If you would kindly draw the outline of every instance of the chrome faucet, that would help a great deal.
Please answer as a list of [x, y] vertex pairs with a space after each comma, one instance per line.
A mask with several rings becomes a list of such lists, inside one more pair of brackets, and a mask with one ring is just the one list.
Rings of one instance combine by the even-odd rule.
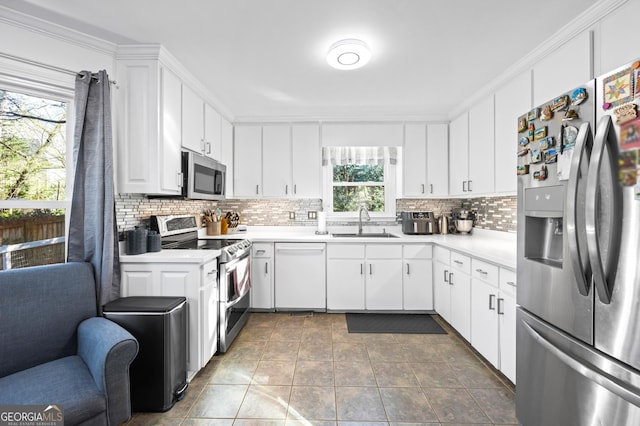
[[366, 220], [369, 221], [371, 220], [369, 213], [367, 209], [363, 204], [359, 208], [359, 212], [358, 233], [360, 236], [363, 232], [362, 227], [362, 213], [364, 212], [366, 216]]

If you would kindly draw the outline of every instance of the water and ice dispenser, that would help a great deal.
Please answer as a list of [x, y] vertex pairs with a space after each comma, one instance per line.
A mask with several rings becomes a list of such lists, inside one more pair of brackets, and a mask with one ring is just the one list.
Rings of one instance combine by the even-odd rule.
[[563, 260], [563, 227], [564, 205], [564, 185], [526, 188], [524, 197], [525, 235], [524, 254], [527, 259], [555, 267], [562, 268]]

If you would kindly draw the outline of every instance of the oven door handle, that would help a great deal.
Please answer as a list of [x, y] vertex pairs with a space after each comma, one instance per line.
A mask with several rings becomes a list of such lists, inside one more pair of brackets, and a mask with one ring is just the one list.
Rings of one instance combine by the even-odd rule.
[[247, 294], [248, 293], [246, 293], [241, 296], [229, 302], [223, 302], [224, 304], [225, 309], [228, 309], [232, 307], [241, 301]]

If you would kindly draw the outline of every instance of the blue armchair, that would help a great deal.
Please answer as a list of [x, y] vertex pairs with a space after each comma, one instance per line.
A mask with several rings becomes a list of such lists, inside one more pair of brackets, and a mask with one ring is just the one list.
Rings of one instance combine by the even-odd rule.
[[132, 335], [114, 322], [97, 316], [95, 283], [92, 266], [88, 263], [67, 263], [4, 271], [0, 272], [0, 405], [56, 405], [63, 409], [65, 425], [117, 425], [127, 421], [131, 415], [129, 387], [129, 366], [137, 354], [139, 344]]

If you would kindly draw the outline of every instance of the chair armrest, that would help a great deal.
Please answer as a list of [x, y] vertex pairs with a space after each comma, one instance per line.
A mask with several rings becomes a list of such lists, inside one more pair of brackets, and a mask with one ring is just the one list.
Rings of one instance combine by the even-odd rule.
[[82, 321], [78, 327], [78, 355], [83, 359], [90, 371], [99, 389], [105, 394], [107, 402], [107, 412], [110, 424], [117, 425], [127, 421], [131, 415], [129, 376], [129, 367], [138, 352], [138, 342], [130, 333], [116, 323], [101, 317], [94, 317]]

